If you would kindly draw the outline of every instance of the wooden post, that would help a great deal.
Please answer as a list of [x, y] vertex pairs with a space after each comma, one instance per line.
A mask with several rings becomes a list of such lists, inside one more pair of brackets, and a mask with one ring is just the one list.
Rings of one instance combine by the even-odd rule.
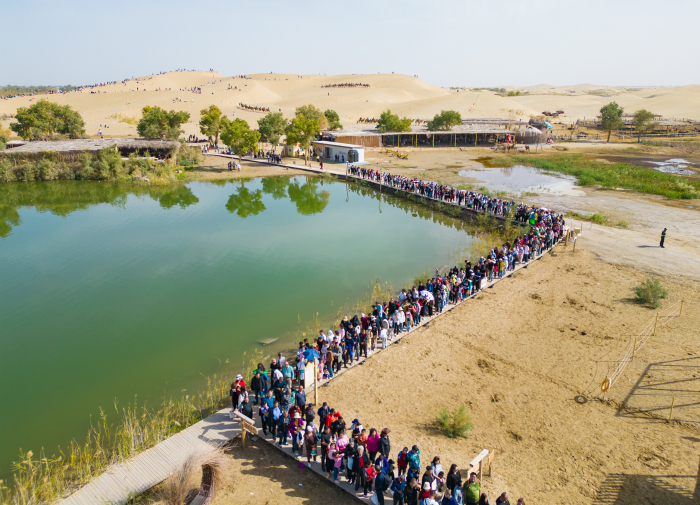
[[318, 359], [314, 358], [314, 373], [315, 375], [314, 380], [315, 378], [314, 387], [314, 405], [318, 407], [318, 389], [319, 385], [318, 370], [319, 370], [318, 365]]
[[433, 133], [432, 138], [432, 146], [434, 149], [434, 144], [435, 136]]
[[573, 252], [575, 252], [576, 244], [576, 236], [574, 239], [573, 248]]
[[247, 436], [247, 433], [244, 420], [243, 422], [242, 420], [242, 445], [245, 449], [248, 445]]
[[681, 303], [678, 316], [679, 318], [681, 315], [684, 302], [684, 298], [683, 300], [682, 298]]
[[668, 422], [670, 423], [672, 419], [672, 415], [675, 401], [675, 396], [672, 397], [672, 402], [671, 404], [669, 417]]
[[656, 335], [656, 331], [658, 322], [658, 312], [657, 312], [655, 321], [654, 325], [653, 334], [651, 335], [655, 336]]
[[634, 343], [633, 351], [631, 359], [631, 361], [634, 361], [636, 348], [637, 346], [637, 336], [635, 336]]

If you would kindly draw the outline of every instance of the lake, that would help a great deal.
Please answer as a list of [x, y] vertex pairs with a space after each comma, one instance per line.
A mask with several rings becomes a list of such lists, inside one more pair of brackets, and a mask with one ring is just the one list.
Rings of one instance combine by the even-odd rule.
[[455, 252], [479, 240], [468, 233], [463, 223], [402, 199], [383, 195], [361, 185], [310, 177], [270, 177], [236, 182], [200, 182], [170, 187], [79, 181], [2, 184], [0, 188], [0, 384], [0, 474], [6, 474], [21, 448], [37, 453], [43, 446], [49, 455], [74, 438], [80, 441], [102, 405], [116, 421], [115, 398], [121, 407], [137, 398], [155, 405], [163, 395], [193, 393], [203, 386], [205, 377], [239, 370], [242, 352], [254, 349], [260, 341], [278, 339], [265, 353], [291, 348], [316, 314], [326, 330], [341, 309], [366, 295], [371, 281], [377, 277], [399, 288], [427, 270], [453, 264]]

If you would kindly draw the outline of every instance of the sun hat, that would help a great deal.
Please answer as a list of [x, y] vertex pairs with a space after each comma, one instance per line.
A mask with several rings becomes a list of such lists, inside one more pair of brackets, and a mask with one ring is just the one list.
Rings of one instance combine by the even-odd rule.
[[236, 377], [237, 382], [238, 380], [242, 380], [243, 378], [243, 376], [239, 374]]
[[425, 482], [423, 485], [423, 489], [426, 490], [430, 490], [431, 488], [431, 486], [429, 482]]
[[359, 420], [358, 419], [354, 419], [353, 422], [353, 424], [358, 424], [359, 422]]

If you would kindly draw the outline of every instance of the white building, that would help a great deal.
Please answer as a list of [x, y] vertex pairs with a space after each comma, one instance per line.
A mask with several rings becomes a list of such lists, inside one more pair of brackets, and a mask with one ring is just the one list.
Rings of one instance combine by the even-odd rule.
[[316, 153], [325, 161], [344, 163], [346, 162], [355, 163], [364, 163], [364, 146], [359, 145], [325, 141], [313, 141], [312, 144]]

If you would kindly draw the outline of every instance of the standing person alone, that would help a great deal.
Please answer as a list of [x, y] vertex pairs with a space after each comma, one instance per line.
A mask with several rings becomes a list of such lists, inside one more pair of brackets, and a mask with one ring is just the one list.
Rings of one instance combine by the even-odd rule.
[[661, 234], [660, 245], [661, 248], [665, 248], [664, 245], [665, 240], [666, 236], [667, 228], [664, 228]]

